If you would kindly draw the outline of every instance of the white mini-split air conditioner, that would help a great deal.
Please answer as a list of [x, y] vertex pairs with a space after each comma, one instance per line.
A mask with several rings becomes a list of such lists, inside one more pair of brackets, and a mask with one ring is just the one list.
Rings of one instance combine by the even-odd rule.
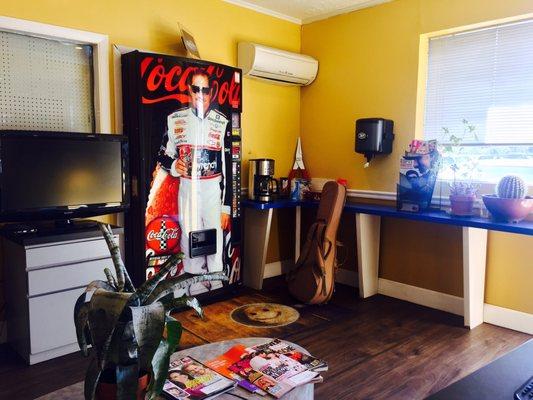
[[252, 43], [244, 42], [238, 43], [238, 67], [242, 69], [245, 75], [269, 81], [269, 82], [287, 85], [309, 85], [316, 77], [318, 69], [318, 61], [310, 56], [285, 51]]

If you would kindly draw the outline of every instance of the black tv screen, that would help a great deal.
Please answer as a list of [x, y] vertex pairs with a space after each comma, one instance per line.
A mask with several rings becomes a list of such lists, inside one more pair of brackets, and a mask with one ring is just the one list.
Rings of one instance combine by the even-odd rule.
[[127, 184], [127, 139], [120, 135], [46, 132], [0, 131], [0, 212], [3, 220], [70, 218], [103, 214], [123, 210], [129, 203]]

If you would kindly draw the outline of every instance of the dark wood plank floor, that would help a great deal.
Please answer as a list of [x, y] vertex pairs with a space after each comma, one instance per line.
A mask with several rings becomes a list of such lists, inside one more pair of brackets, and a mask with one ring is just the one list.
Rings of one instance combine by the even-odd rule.
[[[462, 318], [452, 315], [383, 296], [377, 296], [364, 300], [357, 299], [355, 289], [339, 285], [331, 302], [323, 306], [303, 306], [294, 302], [288, 295], [283, 281], [275, 278], [267, 281], [262, 291], [243, 289], [238, 296], [205, 307], [206, 318], [200, 321], [191, 310], [176, 314], [187, 330], [182, 339], [181, 348], [222, 340], [250, 336], [280, 337], [297, 343], [308, 349], [311, 353], [328, 361], [330, 368], [324, 375], [324, 383], [316, 386], [316, 399], [422, 399], [476, 370], [531, 338], [525, 334], [487, 324], [482, 325], [471, 331], [462, 326]], [[88, 361], [77, 353], [29, 367], [4, 346], [0, 352], [0, 399], [32, 399], [83, 380]], [[297, 307], [301, 315], [300, 321], [285, 327], [269, 329], [249, 328], [231, 321], [228, 313], [236, 307], [247, 303], [268, 301], [277, 302]]]

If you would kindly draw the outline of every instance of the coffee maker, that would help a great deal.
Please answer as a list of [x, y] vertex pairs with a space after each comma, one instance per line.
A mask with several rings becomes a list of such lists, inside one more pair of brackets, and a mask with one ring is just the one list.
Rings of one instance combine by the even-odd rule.
[[249, 159], [249, 174], [248, 197], [252, 200], [266, 202], [274, 200], [274, 196], [278, 193], [278, 184], [277, 180], [273, 178], [274, 172], [274, 160], [264, 158], [260, 159]]

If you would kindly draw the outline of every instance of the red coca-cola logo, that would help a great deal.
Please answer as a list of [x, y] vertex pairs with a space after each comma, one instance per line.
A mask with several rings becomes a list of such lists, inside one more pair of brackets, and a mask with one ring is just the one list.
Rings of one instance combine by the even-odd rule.
[[171, 217], [164, 216], [155, 219], [147, 225], [145, 233], [147, 247], [151, 249], [155, 252], [155, 255], [170, 254], [175, 252], [180, 240], [181, 231], [178, 223]]
[[[145, 57], [142, 61], [140, 67], [141, 78], [145, 78], [146, 87], [148, 94], [142, 96], [142, 104], [149, 104], [171, 100], [176, 100], [185, 104], [189, 103], [190, 99], [188, 92], [187, 79], [189, 75], [196, 67], [192, 66], [184, 68], [179, 65], [174, 65], [167, 68], [163, 62], [163, 58]], [[216, 102], [220, 105], [228, 104], [234, 108], [240, 107], [240, 92], [241, 88], [240, 84], [235, 81], [235, 74], [231, 74], [231, 81], [222, 81], [224, 74], [224, 67], [219, 65], [209, 65], [206, 69], [207, 74], [213, 78], [211, 85], [212, 89], [210, 103]], [[157, 93], [161, 89], [168, 93], [162, 95]]]

